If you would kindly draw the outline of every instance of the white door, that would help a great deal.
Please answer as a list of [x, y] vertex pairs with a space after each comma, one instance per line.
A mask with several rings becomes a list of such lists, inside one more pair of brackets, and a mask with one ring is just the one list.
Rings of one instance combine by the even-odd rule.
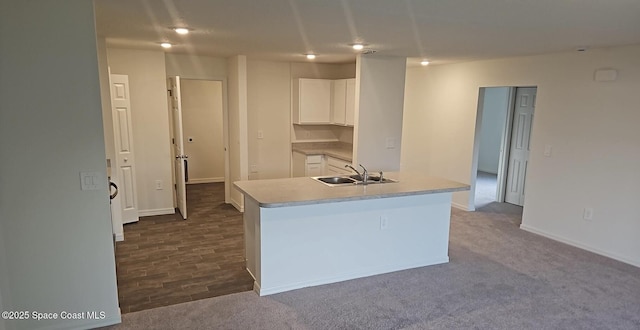
[[115, 152], [117, 176], [119, 183], [120, 207], [122, 211], [122, 223], [129, 223], [139, 221], [138, 210], [136, 182], [136, 170], [133, 143], [133, 138], [131, 118], [131, 112], [128, 75], [111, 74], [110, 78], [112, 105], [112, 112], [114, 135]]
[[505, 195], [505, 202], [523, 206], [525, 198], [524, 194], [526, 174], [529, 156], [530, 137], [535, 107], [537, 87], [528, 87], [526, 88], [517, 88], [512, 130], [511, 142], [507, 180], [507, 185]]
[[187, 160], [188, 156], [184, 152], [182, 115], [181, 97], [180, 92], [180, 76], [169, 77], [172, 115], [173, 121], [173, 152], [175, 163], [175, 186], [177, 205], [178, 210], [184, 219], [187, 219], [186, 185], [187, 165]]

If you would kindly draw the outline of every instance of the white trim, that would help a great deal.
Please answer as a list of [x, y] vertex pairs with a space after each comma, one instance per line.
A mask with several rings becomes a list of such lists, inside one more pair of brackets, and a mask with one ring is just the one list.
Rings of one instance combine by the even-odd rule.
[[115, 233], [114, 236], [115, 236], [115, 240], [116, 242], [123, 241], [124, 241], [124, 233]]
[[160, 209], [139, 210], [138, 215], [139, 213], [139, 217], [149, 216], [164, 215], [171, 214], [175, 214], [175, 209], [173, 208], [163, 208], [161, 209]]
[[462, 204], [457, 203], [452, 201], [451, 206], [457, 209], [459, 209], [465, 211], [475, 211], [475, 209], [473, 210], [471, 210], [466, 206]]
[[238, 211], [243, 213], [244, 211], [244, 206], [239, 203], [232, 198], [231, 197], [231, 202], [230, 204], [235, 207]]
[[440, 264], [449, 263], [449, 257], [447, 257], [428, 260], [424, 260], [420, 262], [407, 264], [403, 263], [373, 267], [359, 271], [346, 273], [335, 276], [308, 281], [293, 283], [286, 285], [276, 286], [269, 288], [261, 288], [258, 283], [254, 282], [254, 291], [260, 296], [269, 295], [307, 287], [329, 284], [349, 280], [404, 270]]
[[193, 179], [189, 179], [189, 182], [186, 182], [186, 184], [191, 184], [210, 183], [215, 183], [224, 182], [226, 178], [222, 177], [215, 177], [213, 178], [209, 178]]
[[632, 260], [622, 256], [583, 244], [579, 242], [549, 233], [549, 232], [531, 227], [524, 224], [520, 224], [520, 229], [563, 243], [597, 254], [603, 256], [625, 263], [638, 267], [640, 267], [640, 261], [636, 260]]

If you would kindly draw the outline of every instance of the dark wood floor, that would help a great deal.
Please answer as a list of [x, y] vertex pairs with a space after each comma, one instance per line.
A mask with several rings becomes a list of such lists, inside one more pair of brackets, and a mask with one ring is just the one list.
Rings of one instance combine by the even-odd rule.
[[125, 313], [250, 290], [253, 288], [253, 280], [245, 268], [242, 214], [230, 205], [224, 204], [224, 184], [220, 183], [187, 185], [188, 213], [188, 220], [183, 220], [177, 215], [142, 217], [138, 223], [124, 225], [125, 241], [116, 243], [116, 253], [118, 290], [121, 312]]

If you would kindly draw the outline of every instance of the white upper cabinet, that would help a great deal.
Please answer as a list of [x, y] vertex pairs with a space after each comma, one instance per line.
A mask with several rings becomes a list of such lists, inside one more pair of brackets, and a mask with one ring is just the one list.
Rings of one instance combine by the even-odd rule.
[[327, 79], [314, 79], [300, 78], [294, 80], [293, 97], [293, 122], [297, 124], [331, 124], [331, 103], [332, 81]]
[[350, 79], [333, 80], [332, 99], [332, 114], [331, 118], [333, 124], [352, 126], [354, 125], [355, 103], [355, 78]]

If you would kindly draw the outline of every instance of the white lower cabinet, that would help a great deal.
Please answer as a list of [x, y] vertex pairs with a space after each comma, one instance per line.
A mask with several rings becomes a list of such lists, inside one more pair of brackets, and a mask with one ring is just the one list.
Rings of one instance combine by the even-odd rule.
[[293, 170], [292, 177], [302, 177], [319, 176], [323, 175], [324, 164], [323, 159], [323, 155], [306, 155], [302, 153], [294, 151], [292, 154], [293, 162]]

